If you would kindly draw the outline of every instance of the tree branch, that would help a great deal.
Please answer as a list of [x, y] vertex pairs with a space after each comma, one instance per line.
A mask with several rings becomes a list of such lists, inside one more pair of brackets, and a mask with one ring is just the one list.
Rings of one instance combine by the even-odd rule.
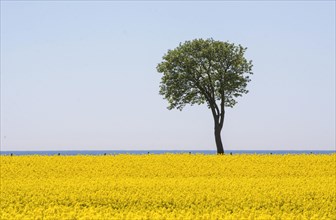
[[225, 98], [223, 94], [222, 93], [221, 100], [222, 98], [221, 103], [221, 109], [220, 120], [219, 124], [220, 128], [222, 128], [224, 123], [225, 109], [224, 110]]
[[216, 102], [215, 93], [214, 84], [213, 84], [210, 72], [211, 70], [211, 60], [208, 58], [206, 58], [209, 64], [208, 68], [205, 66], [203, 62], [201, 62], [202, 67], [204, 68], [205, 72], [206, 73], [208, 77], [209, 85], [212, 95], [213, 101], [213, 103], [212, 103], [216, 112], [216, 115], [219, 117], [221, 114], [221, 112], [218, 107]]
[[209, 83], [210, 91], [211, 89], [213, 99], [215, 100], [215, 94], [213, 85], [210, 73], [211, 67], [211, 61], [208, 59], [207, 59], [209, 63], [209, 67], [207, 69], [205, 66], [203, 62], [201, 60], [201, 64], [204, 69], [206, 74], [207, 74]]
[[219, 118], [220, 114], [219, 109], [214, 99], [212, 99], [211, 95], [207, 92], [206, 88], [203, 88], [195, 78], [192, 81], [197, 88], [203, 93], [209, 105], [213, 115], [214, 120], [216, 124], [219, 123]]

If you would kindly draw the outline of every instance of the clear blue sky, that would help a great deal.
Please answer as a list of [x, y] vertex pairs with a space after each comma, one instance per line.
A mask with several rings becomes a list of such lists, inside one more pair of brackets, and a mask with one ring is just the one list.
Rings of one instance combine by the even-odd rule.
[[160, 76], [156, 71], [156, 66], [168, 49], [173, 49], [181, 42], [197, 38], [209, 38], [236, 43], [248, 47], [246, 57], [253, 60], [254, 66], [252, 80], [248, 87], [251, 92], [239, 99], [235, 108], [227, 110], [224, 128], [222, 134], [225, 149], [238, 150], [254, 149], [304, 150], [335, 150], [335, 1], [263, 2], [226, 1], [220, 2], [166, 2], [60, 1], [1, 1], [1, 150], [93, 150], [98, 149], [121, 150], [156, 149], [215, 150], [212, 115], [206, 106], [187, 107], [182, 111], [166, 109], [167, 103], [158, 93]]

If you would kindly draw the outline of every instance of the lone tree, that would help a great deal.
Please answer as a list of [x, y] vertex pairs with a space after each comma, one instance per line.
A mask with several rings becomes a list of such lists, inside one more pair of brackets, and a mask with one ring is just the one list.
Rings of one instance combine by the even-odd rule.
[[170, 110], [175, 108], [181, 110], [187, 104], [193, 105], [196, 104], [200, 105], [206, 103], [211, 110], [214, 121], [214, 132], [217, 149], [217, 154], [223, 154], [224, 150], [221, 138], [221, 132], [224, 123], [225, 107], [232, 107], [237, 103], [236, 98], [249, 92], [246, 88], [248, 82], [250, 81], [249, 74], [252, 74], [252, 61], [248, 61], [244, 56], [246, 49], [240, 45], [238, 46], [228, 42], [216, 41], [211, 38], [206, 40], [202, 39], [197, 39], [182, 43], [176, 48], [167, 52], [163, 57], [163, 61], [157, 65], [157, 71], [163, 74], [160, 85], [160, 93], [169, 103], [168, 109]]

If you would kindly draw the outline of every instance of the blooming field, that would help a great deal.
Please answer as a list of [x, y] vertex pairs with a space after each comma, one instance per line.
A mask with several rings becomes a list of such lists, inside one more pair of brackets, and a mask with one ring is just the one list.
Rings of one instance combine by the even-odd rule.
[[178, 155], [166, 154], [161, 155], [71, 156], [0, 156], [1, 170], [1, 192], [0, 219], [187, 219], [278, 219], [282, 218], [295, 219], [336, 219], [336, 176], [335, 172], [336, 160], [336, 154], [328, 155], [192, 155], [184, 154]]

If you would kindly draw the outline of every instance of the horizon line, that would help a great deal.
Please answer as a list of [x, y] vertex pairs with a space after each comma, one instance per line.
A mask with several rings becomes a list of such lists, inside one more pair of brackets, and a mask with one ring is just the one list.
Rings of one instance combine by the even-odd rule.
[[[193, 149], [183, 149], [185, 150], [177, 149], [168, 149], [164, 150], [160, 149], [141, 149], [137, 150], [133, 149], [132, 150], [126, 149], [125, 150], [121, 149], [115, 149], [117, 150], [109, 149], [99, 149], [95, 150], [91, 149], [88, 150], [84, 149], [76, 150], [72, 149], [68, 150], [54, 150], [56, 149], [48, 150], [30, 150], [32, 149], [26, 150], [4, 150], [0, 149], [0, 152], [6, 152], [13, 151], [11, 152], [30, 151], [41, 151], [39, 152], [48, 151], [94, 151], [150, 151], [148, 152], [153, 151], [212, 151], [216, 152], [218, 150], [214, 150], [198, 149], [199, 150]], [[290, 149], [247, 149], [249, 150], [241, 149], [229, 149], [224, 151], [335, 151], [336, 153], [336, 149]]]

